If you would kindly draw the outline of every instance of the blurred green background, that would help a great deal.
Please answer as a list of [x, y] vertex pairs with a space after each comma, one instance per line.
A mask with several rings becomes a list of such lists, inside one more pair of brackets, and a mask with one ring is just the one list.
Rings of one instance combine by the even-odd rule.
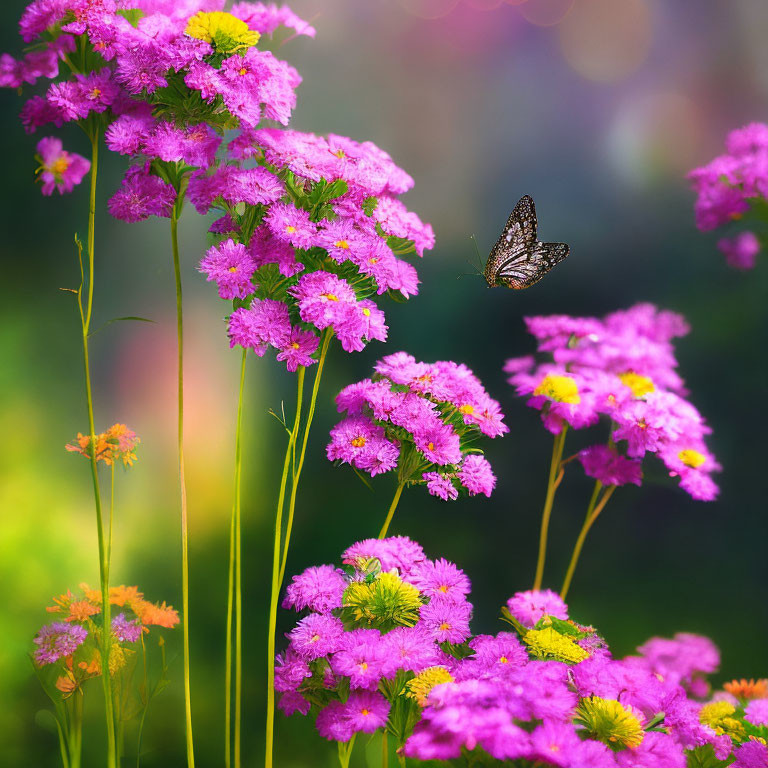
[[[731, 271], [715, 248], [716, 236], [696, 232], [685, 172], [720, 152], [727, 130], [768, 116], [768, 6], [761, 0], [516, 0], [299, 0], [292, 7], [318, 27], [317, 39], [295, 38], [280, 51], [304, 75], [293, 127], [374, 140], [417, 179], [405, 202], [436, 228], [438, 246], [419, 264], [422, 294], [404, 305], [385, 304], [391, 339], [352, 356], [334, 349], [323, 388], [300, 496], [288, 574], [336, 559], [346, 545], [377, 532], [393, 492], [392, 477], [376, 478], [373, 495], [348, 468], [335, 469], [323, 458], [327, 432], [336, 419], [332, 398], [342, 385], [367, 375], [378, 356], [404, 348], [423, 360], [457, 359], [472, 367], [504, 407], [512, 433], [487, 447], [500, 481], [494, 496], [441, 503], [417, 488], [405, 493], [392, 530], [418, 539], [432, 557], [445, 556], [467, 570], [473, 582], [474, 631], [498, 631], [498, 608], [514, 590], [530, 587], [551, 443], [536, 414], [514, 397], [500, 370], [505, 358], [533, 351], [521, 317], [549, 313], [600, 314], [644, 300], [684, 313], [694, 330], [677, 345], [680, 365], [694, 401], [715, 430], [710, 444], [724, 466], [720, 501], [696, 504], [658, 472], [640, 489], [622, 489], [590, 536], [570, 597], [572, 615], [601, 628], [617, 654], [629, 653], [648, 637], [684, 630], [709, 634], [724, 653], [720, 678], [768, 675], [765, 462], [768, 267], [763, 260], [752, 274]], [[33, 182], [35, 136], [25, 136], [16, 117], [22, 102], [8, 91], [0, 93], [4, 154], [4, 275], [0, 310], [2, 473], [0, 492], [0, 692], [0, 766], [58, 766], [56, 738], [36, 721], [48, 703], [33, 676], [28, 653], [51, 596], [99, 578], [88, 465], [62, 448], [86, 424], [76, 306], [68, 293], [78, 278], [72, 234], [85, 231], [86, 188], [65, 197], [43, 198]], [[98, 430], [122, 420], [141, 435], [140, 460], [130, 472], [119, 472], [113, 583], [138, 584], [148, 598], [180, 605], [180, 550], [175, 465], [175, 325], [167, 220], [128, 225], [110, 219], [104, 205], [125, 163], [106, 155], [100, 177], [95, 325], [124, 314], [152, 318], [156, 324], [114, 323], [92, 339]], [[223, 319], [228, 307], [195, 269], [206, 244], [206, 222], [188, 210], [181, 223], [187, 322], [187, 449], [191, 527], [192, 688], [198, 764], [222, 765], [224, 621], [238, 352], [228, 350]], [[270, 579], [272, 518], [285, 435], [266, 411], [293, 402], [293, 379], [272, 362], [253, 358], [247, 378], [244, 514], [245, 644], [244, 765], [262, 761], [266, 604]], [[571, 243], [570, 259], [529, 292], [490, 291], [474, 272], [474, 232], [484, 256], [519, 196], [528, 193], [537, 201], [542, 237]], [[169, 634], [173, 682], [149, 714], [143, 766], [183, 765], [180, 629]], [[556, 502], [546, 581], [559, 586], [591, 487], [578, 470], [568, 472]], [[335, 750], [317, 737], [308, 718], [279, 716], [277, 766], [335, 766]], [[1, 50], [17, 53], [22, 0], [4, 0]], [[94, 711], [86, 725], [85, 766], [101, 764], [102, 724]], [[84, 137], [73, 127], [62, 131], [66, 148], [87, 154]], [[293, 617], [284, 612], [280, 629], [288, 631]]]

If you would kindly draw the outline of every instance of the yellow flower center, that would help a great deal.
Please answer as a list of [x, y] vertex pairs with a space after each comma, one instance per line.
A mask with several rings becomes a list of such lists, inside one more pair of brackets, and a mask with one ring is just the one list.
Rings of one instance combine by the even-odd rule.
[[446, 593], [449, 591], [449, 587], [446, 585], [441, 585], [438, 589], [438, 591], [442, 593]]
[[288, 225], [285, 227], [285, 231], [290, 234], [296, 232], [296, 227], [292, 225]]
[[236, 273], [238, 269], [238, 267], [236, 266], [231, 266], [228, 271], [231, 273]]
[[430, 441], [427, 446], [430, 451], [434, 451], [435, 445], [434, 447], [434, 443]]
[[365, 446], [366, 442], [366, 438], [362, 436], [358, 436], [351, 440], [351, 446], [358, 448]]
[[591, 736], [605, 743], [615, 744], [624, 747], [637, 747], [642, 743], [644, 736], [643, 725], [637, 716], [629, 709], [624, 707], [619, 701], [594, 696], [582, 699], [577, 709], [575, 717], [577, 722], [583, 724]]
[[245, 22], [229, 13], [223, 12], [208, 12], [200, 11], [189, 19], [186, 29], [186, 34], [193, 38], [202, 40], [213, 45], [217, 52], [229, 53], [255, 46], [260, 38], [259, 32], [251, 30]]
[[238, 71], [238, 75], [243, 76], [247, 74], [248, 73], [248, 69], [244, 67], [241, 67]]
[[465, 415], [469, 415], [474, 413], [474, 406], [470, 404], [465, 404], [459, 407], [460, 412]]
[[504, 664], [508, 663], [508, 659], [506, 656], [502, 656], [499, 658], [499, 662], [503, 664]]
[[567, 376], [550, 374], [545, 377], [534, 391], [533, 395], [543, 395], [556, 402], [561, 402], [569, 404], [580, 404], [580, 397], [577, 385], [573, 379]]
[[360, 664], [360, 668], [362, 671], [366, 671], [367, 670], [369, 665], [368, 666], [367, 662], [363, 662]]
[[371, 713], [370, 712], [369, 710], [364, 708], [365, 709], [361, 710], [361, 715], [366, 716], [367, 716]]
[[347, 240], [343, 239], [335, 242], [335, 246], [342, 249], [349, 249], [349, 244]]
[[369, 264], [374, 265], [377, 263], [378, 263], [379, 259], [378, 257], [373, 257], [368, 260], [368, 262]]
[[296, 342], [294, 342], [290, 345], [292, 349], [296, 350], [300, 348], [300, 345]]
[[436, 666], [424, 670], [406, 684], [405, 696], [415, 700], [422, 708], [428, 704], [427, 698], [432, 689], [439, 684], [453, 682], [454, 678], [450, 674], [444, 667]]
[[69, 166], [71, 161], [68, 156], [60, 156], [47, 169], [57, 177], [61, 177], [65, 173]]
[[313, 643], [319, 641], [320, 637], [319, 635], [315, 634], [310, 638], [310, 642]]
[[650, 378], [633, 373], [630, 371], [618, 375], [624, 385], [628, 387], [636, 398], [640, 398], [655, 391], [655, 386], [653, 382]]
[[89, 93], [89, 98], [96, 100], [101, 94], [102, 92], [100, 88], [94, 87]]
[[440, 630], [445, 631], [449, 630], [451, 629], [451, 625], [447, 622], [443, 622], [439, 627]]
[[699, 452], [693, 449], [683, 449], [678, 454], [678, 458], [687, 466], [694, 469], [699, 467], [706, 462], [706, 456]]
[[321, 296], [327, 300], [336, 302], [338, 301], [338, 297], [334, 294], [330, 293], [322, 293]]
[[550, 659], [572, 663], [577, 663], [589, 657], [589, 653], [570, 638], [560, 634], [551, 627], [547, 627], [540, 630], [530, 630], [522, 637], [523, 641], [529, 648], [530, 653], [537, 658], [546, 660]]
[[368, 317], [372, 314], [371, 313], [370, 309], [366, 308], [363, 308], [362, 310], [362, 314], [367, 317]]

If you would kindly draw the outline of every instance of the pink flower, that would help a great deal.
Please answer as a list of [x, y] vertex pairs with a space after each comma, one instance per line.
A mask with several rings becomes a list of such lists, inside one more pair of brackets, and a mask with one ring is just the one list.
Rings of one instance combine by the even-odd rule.
[[517, 619], [522, 625], [530, 628], [536, 625], [541, 618], [546, 615], [563, 620], [568, 619], [568, 609], [564, 601], [554, 592], [550, 590], [530, 591], [516, 593], [507, 601], [507, 605], [513, 617]]
[[744, 231], [731, 238], [724, 238], [719, 240], [717, 244], [718, 249], [726, 256], [726, 260], [729, 266], [742, 270], [749, 270], [755, 267], [757, 254], [759, 253], [761, 248], [760, 243], [756, 235], [750, 231]]
[[315, 333], [301, 329], [299, 326], [294, 326], [286, 343], [276, 357], [277, 361], [286, 361], [288, 371], [295, 372], [300, 365], [306, 367], [318, 362], [312, 357], [319, 344], [319, 338]]
[[200, 271], [207, 275], [207, 281], [216, 281], [221, 299], [245, 298], [256, 290], [256, 286], [250, 281], [257, 266], [244, 244], [234, 242], [231, 238], [217, 245], [210, 248], [201, 262], [199, 267]]
[[42, 183], [42, 193], [47, 196], [51, 195], [55, 188], [61, 194], [71, 192], [74, 187], [79, 184], [90, 169], [90, 161], [80, 155], [63, 150], [63, 145], [60, 139], [52, 137], [47, 137], [40, 140], [37, 145], [37, 151], [40, 164], [40, 179]]
[[635, 459], [628, 459], [620, 454], [614, 449], [606, 445], [594, 445], [579, 452], [578, 458], [584, 468], [585, 474], [600, 481], [603, 485], [608, 486], [614, 485], [618, 486], [631, 483], [640, 486], [642, 481], [642, 465], [640, 461]]

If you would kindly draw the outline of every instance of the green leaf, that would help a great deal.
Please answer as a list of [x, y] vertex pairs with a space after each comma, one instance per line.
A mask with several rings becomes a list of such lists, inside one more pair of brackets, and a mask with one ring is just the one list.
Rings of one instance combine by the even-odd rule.
[[367, 216], [371, 217], [378, 206], [378, 199], [372, 196], [364, 199], [362, 206], [364, 212]]
[[728, 762], [719, 760], [715, 755], [712, 745], [708, 745], [698, 747], [692, 750], [687, 753], [687, 764], [688, 768], [720, 768], [729, 764]]
[[124, 316], [111, 319], [89, 334], [89, 338], [95, 335], [106, 327], [116, 322], [129, 321], [135, 321], [149, 323], [155, 323], [156, 321], [150, 319], [137, 316]]

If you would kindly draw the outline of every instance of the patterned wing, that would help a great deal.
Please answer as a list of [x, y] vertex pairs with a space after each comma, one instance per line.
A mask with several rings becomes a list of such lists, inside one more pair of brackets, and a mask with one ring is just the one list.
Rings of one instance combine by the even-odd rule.
[[510, 257], [499, 266], [497, 273], [497, 283], [514, 289], [525, 289], [540, 281], [551, 269], [566, 258], [569, 253], [569, 246], [564, 243], [547, 243], [537, 242], [528, 254], [524, 254], [522, 258]]
[[498, 240], [491, 251], [485, 267], [484, 276], [491, 287], [502, 285], [498, 278], [500, 266], [510, 260], [527, 259], [532, 249], [536, 244], [537, 224], [534, 201], [530, 196], [526, 195], [521, 198], [515, 206]]

